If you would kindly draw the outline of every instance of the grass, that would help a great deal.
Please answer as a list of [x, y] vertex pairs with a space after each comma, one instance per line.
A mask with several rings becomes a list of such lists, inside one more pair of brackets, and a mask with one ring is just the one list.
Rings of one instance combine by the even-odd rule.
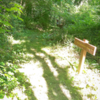
[[[99, 86], [100, 80], [98, 74], [100, 73], [94, 73], [94, 71], [86, 68], [89, 65], [85, 64], [84, 67], [85, 67], [82, 73], [82, 75], [78, 75], [77, 70], [79, 55], [74, 49], [73, 47], [73, 43], [69, 42], [69, 45], [62, 46], [59, 44], [54, 44], [52, 40], [49, 41], [46, 36], [48, 35], [42, 35], [43, 32], [36, 30], [32, 31], [28, 30], [26, 30], [19, 33], [21, 34], [17, 33], [13, 35], [12, 44], [12, 48], [17, 52], [17, 56], [15, 52], [13, 63], [17, 64], [19, 67], [17, 71], [14, 74], [18, 82], [18, 84], [16, 88], [12, 91], [14, 94], [18, 94], [13, 98], [17, 98], [19, 100], [87, 100], [92, 99], [90, 100], [95, 100], [99, 98], [97, 94], [99, 92]], [[6, 100], [5, 97], [4, 100]], [[18, 42], [13, 42], [16, 41]]]

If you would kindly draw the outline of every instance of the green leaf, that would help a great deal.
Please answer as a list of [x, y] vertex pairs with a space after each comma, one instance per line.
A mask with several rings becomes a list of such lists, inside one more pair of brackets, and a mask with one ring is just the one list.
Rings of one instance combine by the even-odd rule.
[[4, 94], [2, 90], [0, 92], [0, 99], [3, 99], [5, 94]]
[[0, 84], [4, 82], [4, 81], [0, 75], [1, 79], [0, 77]]
[[0, 65], [4, 66], [6, 64], [4, 62], [0, 62]]
[[4, 98], [4, 94], [0, 94], [0, 99], [3, 99]]

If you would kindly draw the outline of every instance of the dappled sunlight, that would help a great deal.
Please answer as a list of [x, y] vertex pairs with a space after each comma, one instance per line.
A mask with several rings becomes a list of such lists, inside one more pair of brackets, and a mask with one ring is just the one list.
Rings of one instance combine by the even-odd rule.
[[73, 84], [74, 88], [75, 86], [81, 89], [81, 91], [79, 90], [83, 95], [84, 93], [83, 98], [84, 100], [88, 100], [89, 98], [88, 99], [87, 94], [91, 94], [91, 96], [95, 96], [93, 97], [94, 99], [95, 100], [95, 97], [97, 95], [98, 100], [100, 99], [99, 92], [100, 94], [99, 90], [100, 92], [100, 82], [98, 82], [98, 81], [100, 77], [99, 78], [98, 74], [94, 73], [92, 70], [88, 69], [88, 70], [85, 68], [82, 73], [83, 74], [78, 75], [80, 74], [74, 72], [74, 70], [73, 70], [70, 68], [69, 67], [68, 74], [69, 74], [71, 79], [73, 79]]
[[[13, 91], [14, 94], [18, 94], [16, 95], [22, 100], [24, 100], [28, 98], [26, 94], [24, 93], [25, 89], [26, 88], [22, 87], [20, 88], [15, 88]], [[12, 100], [17, 100], [15, 96], [15, 99]], [[5, 98], [5, 100], [6, 100], [6, 99]]]
[[74, 6], [75, 8], [75, 12], [73, 13], [78, 13], [80, 8], [84, 5], [88, 7], [89, 5], [88, 4], [88, 0], [84, 0], [86, 1], [80, 1], [82, 2], [78, 5]]
[[62, 60], [61, 58], [59, 59], [57, 59], [55, 60], [58, 65], [62, 68], [65, 68], [66, 66], [70, 66], [69, 62], [65, 59]]
[[30, 48], [30, 50], [31, 50], [35, 52], [37, 51], [33, 48]]
[[[2, 99], [0, 99], [1, 100], [11, 100], [11, 98], [7, 98], [7, 96], [3, 96], [5, 97]], [[16, 98], [13, 100], [18, 100]]]
[[[75, 67], [74, 68], [73, 70], [71, 67], [68, 68], [68, 73], [69, 79], [73, 81], [73, 85], [72, 83], [73, 88], [76, 87], [77, 87], [77, 91], [83, 94], [84, 94], [82, 98], [85, 100], [88, 100], [89, 98], [88, 99], [87, 94], [90, 94], [94, 96], [94, 97], [91, 98], [95, 98], [96, 93], [97, 94], [97, 98], [99, 98], [98, 92], [100, 88], [99, 84], [97, 80], [100, 80], [97, 78], [99, 78], [97, 74], [96, 74], [91, 70], [87, 70], [86, 67], [88, 65], [84, 64], [84, 69], [82, 73], [84, 73], [79, 75], [77, 72], [77, 68]], [[58, 64], [60, 69], [60, 67], [62, 68], [66, 68], [67, 66], [72, 66], [69, 64], [69, 60], [73, 65], [75, 61], [75, 66], [79, 63], [79, 54], [75, 53], [74, 52], [73, 54], [74, 50], [70, 48], [70, 49], [66, 47], [62, 47], [61, 49], [53, 49], [55, 50], [50, 49], [50, 47], [48, 51], [48, 49], [45, 48], [41, 50], [45, 51], [48, 54], [54, 56], [55, 56], [55, 60], [56, 64]], [[67, 90], [67, 87], [61, 84], [59, 84], [60, 87], [65, 96], [70, 100], [72, 100], [72, 97], [70, 93], [71, 92], [68, 88]], [[54, 65], [52, 65], [50, 60], [47, 58], [45, 58], [46, 63], [47, 63], [49, 68], [52, 73], [53, 71], [53, 75], [55, 76], [54, 74], [55, 68], [58, 73], [57, 77], [58, 76], [59, 76], [60, 73], [58, 72], [58, 68], [56, 68], [56, 65], [54, 69], [53, 66]], [[55, 95], [57, 95], [55, 91], [52, 93]], [[98, 87], [94, 87], [94, 84], [98, 84], [96, 86]], [[97, 90], [95, 93], [95, 89], [97, 89]], [[52, 52], [49, 51], [49, 50], [52, 50]], [[90, 88], [87, 87], [92, 87]], [[93, 75], [95, 76], [92, 76]]]
[[15, 40], [13, 36], [8, 36], [9, 42], [10, 42], [14, 45], [15, 44], [20, 44], [26, 42], [25, 40]]
[[68, 99], [68, 100], [72, 100], [70, 93], [70, 91], [66, 88], [68, 87], [66, 87], [61, 84], [59, 85], [61, 89], [65, 95]]
[[41, 50], [45, 51], [48, 55], [51, 51], [51, 49], [49, 48], [42, 48]]
[[[82, 93], [86, 94], [90, 93], [90, 90], [84, 89], [87, 85], [85, 85], [89, 83], [85, 83], [86, 77], [85, 75], [78, 75], [77, 71], [76, 73], [75, 71], [77, 70], [73, 70], [70, 65], [69, 61], [71, 62], [76, 61], [77, 64], [79, 59], [76, 59], [75, 55], [77, 54], [72, 53], [73, 51], [74, 50], [70, 48], [70, 51], [68, 47], [63, 47], [59, 49], [54, 49], [46, 47], [46, 48], [39, 49], [33, 48], [26, 48], [30, 51], [26, 53], [27, 56], [25, 57], [31, 57], [31, 59], [28, 63], [20, 64], [21, 68], [19, 68], [19, 70], [20, 72], [25, 74], [28, 77], [29, 81], [26, 80], [26, 82], [30, 82], [31, 86], [29, 86], [29, 90], [27, 90], [27, 87], [20, 90], [19, 88], [19, 92], [22, 96], [22, 98], [29, 98], [29, 93], [28, 95], [27, 91], [31, 91], [31, 96], [34, 92], [34, 96], [35, 96], [37, 100], [47, 100], [52, 99], [52, 98], [56, 100], [61, 100], [59, 99], [64, 98], [64, 100], [71, 100], [74, 98], [80, 98], [80, 100], [82, 100], [82, 99], [79, 93], [80, 93], [80, 88]], [[83, 98], [86, 98], [86, 96], [83, 96]], [[18, 96], [20, 97], [19, 93]], [[68, 68], [68, 69], [65, 68], [69, 67]], [[91, 86], [92, 87], [93, 83]], [[90, 71], [89, 73], [91, 73]], [[88, 80], [88, 77], [87, 78]], [[89, 85], [90, 87], [90, 84]], [[85, 92], [86, 91], [88, 92]], [[76, 95], [78, 96], [75, 96]]]
[[27, 78], [28, 77], [30, 82], [32, 86], [31, 87], [34, 92], [35, 97], [36, 95], [37, 100], [48, 100], [48, 95], [47, 97], [48, 90], [46, 82], [43, 76], [43, 68], [41, 67], [41, 63], [38, 61], [34, 63], [34, 61], [30, 61], [30, 63], [25, 64], [21, 65], [22, 67], [23, 68], [19, 69], [20, 72], [24, 72], [25, 74], [26, 76], [27, 74]]
[[25, 40], [12, 40], [13, 42], [12, 41], [13, 46], [15, 44], [20, 44], [25, 42]]
[[53, 91], [53, 95], [57, 96], [57, 94], [53, 89], [52, 93]]
[[[31, 86], [30, 86], [32, 90], [33, 92], [34, 90], [34, 95], [37, 99], [38, 100], [48, 100], [52, 98], [52, 97], [56, 100], [60, 100], [62, 98], [65, 100], [65, 99], [70, 100], [70, 94], [68, 94], [70, 90], [66, 90], [61, 83], [67, 79], [66, 73], [67, 74], [65, 70], [65, 74], [63, 71], [66, 66], [69, 65], [68, 62], [64, 59], [60, 58], [60, 59], [56, 57], [58, 55], [52, 55], [51, 49], [49, 48], [43, 48], [41, 51], [37, 52], [36, 49], [31, 49], [31, 51], [30, 56], [33, 52], [34, 57], [33, 55], [33, 60], [32, 60], [28, 63], [20, 65], [21, 67], [23, 67], [18, 70], [22, 73], [24, 72], [24, 74], [28, 77], [31, 84]], [[64, 62], [67, 62], [64, 67], [64, 64], [63, 64]], [[61, 64], [61, 60], [63, 62], [63, 63], [62, 62]], [[71, 87], [71, 86], [72, 85], [68, 86]], [[35, 60], [34, 58], [35, 56]]]
[[[0, 24], [1, 28], [0, 33], [0, 100], [59, 100], [100, 100], [100, 56], [99, 58], [100, 52], [100, 34], [99, 36], [100, 30], [100, 21], [99, 17], [100, 17], [99, 7], [100, 3], [99, 0], [58, 0], [41, 0], [35, 1], [29, 0], [27, 3], [27, 0], [21, 0], [21, 2], [17, 2], [20, 0], [15, 0], [13, 3], [13, 0], [0, 0], [0, 5], [2, 9], [0, 11], [1, 15]], [[93, 48], [88, 45], [83, 46], [83, 44], [74, 41], [75, 36], [76, 37], [84, 41], [83, 39], [88, 39], [92, 45], [94, 45], [98, 48], [95, 58], [87, 54], [86, 62], [84, 62], [83, 66], [82, 73], [78, 74], [80, 62], [82, 62], [80, 54], [81, 49], [74, 45], [79, 44], [82, 49], [87, 48], [85, 52], [89, 51], [92, 54]]]
[[[57, 48], [59, 49], [46, 48], [42, 48], [43, 52], [44, 51], [48, 54], [52, 55], [53, 57], [55, 54], [55, 59], [56, 57], [55, 61], [59, 66], [60, 67], [65, 68], [66, 66], [70, 66], [70, 63], [68, 62], [74, 63], [74, 62], [78, 64], [79, 60], [78, 57], [79, 59], [79, 55], [76, 51], [76, 53], [72, 53], [74, 52], [74, 50], [72, 46], [74, 45], [69, 46], [71, 47], [66, 46], [68, 47]], [[50, 52], [51, 51], [53, 52]], [[77, 59], [76, 60], [76, 58], [77, 58]]]
[[[23, 64], [19, 66], [23, 67], [19, 69], [20, 72], [24, 72], [29, 78], [30, 75], [34, 75], [41, 76], [43, 73], [43, 69], [40, 67], [38, 66], [41, 66], [39, 61], [38, 61], [34, 63], [34, 61], [30, 61], [29, 63]], [[38, 73], [38, 71], [39, 71], [39, 72]]]
[[31, 85], [32, 83], [34, 93], [37, 99], [40, 100], [48, 100], [48, 96], [47, 93], [48, 95], [48, 90], [47, 85], [45, 80], [41, 75], [40, 77], [36, 76], [31, 76], [30, 79]]
[[29, 53], [28, 53], [24, 55], [26, 56], [24, 57], [29, 57], [33, 58], [35, 56]]
[[36, 53], [36, 55], [41, 57], [44, 58], [46, 56], [42, 53]]
[[59, 74], [57, 71], [57, 68], [55, 67], [54, 69], [53, 65], [52, 65], [50, 60], [46, 58], [45, 60], [51, 72], [53, 72], [53, 74], [56, 78]]
[[[28, 62], [22, 63], [19, 64], [20, 68], [18, 69], [20, 73], [22, 76], [19, 75], [18, 78], [20, 86], [21, 84], [21, 89], [20, 87], [16, 88], [15, 89], [13, 92], [16, 93], [18, 92], [18, 97], [22, 99], [20, 100], [24, 100], [26, 97], [26, 100], [31, 100], [32, 98], [36, 98], [33, 100], [50, 100], [48, 99], [55, 100], [71, 100], [75, 98], [76, 100], [79, 99], [81, 100], [87, 97], [85, 95], [89, 94], [92, 88], [93, 88], [93, 84], [95, 84], [95, 82], [92, 84], [90, 84], [88, 79], [89, 79], [85, 74], [83, 75], [78, 75], [76, 65], [78, 64], [79, 60], [79, 55], [73, 48], [73, 43], [72, 43], [67, 46], [61, 46], [59, 45], [51, 47], [49, 46], [43, 47], [38, 39], [34, 40], [32, 37], [28, 44], [27, 42], [28, 40], [26, 42], [22, 40], [23, 41], [18, 41], [13, 44], [19, 44], [14, 47], [19, 46], [20, 43], [22, 44], [20, 46], [24, 46], [22, 50], [26, 51], [25, 52], [25, 54], [23, 57], [28, 59]], [[29, 79], [24, 79], [23, 81], [23, 73]], [[91, 88], [91, 89], [87, 89], [85, 88], [89, 85]], [[81, 95], [81, 92], [84, 93], [84, 96]], [[84, 72], [82, 73], [87, 73], [84, 69]], [[14, 39], [13, 43], [15, 41]], [[20, 53], [19, 53], [20, 55], [22, 54]], [[86, 65], [87, 64], [83, 65], [86, 66]], [[86, 77], [87, 78], [87, 82], [86, 79]], [[35, 36], [34, 34], [33, 37]], [[87, 72], [90, 73], [92, 72]], [[38, 46], [37, 44], [38, 42]], [[73, 67], [74, 65], [74, 69]], [[17, 78], [17, 75], [16, 76]], [[86, 91], [88, 92], [85, 92]]]

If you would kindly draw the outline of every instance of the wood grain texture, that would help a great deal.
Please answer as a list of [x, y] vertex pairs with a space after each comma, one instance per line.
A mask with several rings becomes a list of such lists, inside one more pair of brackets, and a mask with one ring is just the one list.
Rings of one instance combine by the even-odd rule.
[[89, 53], [93, 55], [97, 54], [96, 53], [96, 51], [97, 47], [90, 44], [81, 40], [77, 38], [75, 38], [74, 44], [81, 48], [85, 50]]
[[[80, 58], [79, 61], [78, 72], [79, 74], [82, 73], [83, 67], [85, 66], [83, 66], [85, 61], [86, 55], [86, 50], [82, 49], [81, 52]], [[90, 42], [84, 39], [83, 41], [84, 43], [88, 43]]]

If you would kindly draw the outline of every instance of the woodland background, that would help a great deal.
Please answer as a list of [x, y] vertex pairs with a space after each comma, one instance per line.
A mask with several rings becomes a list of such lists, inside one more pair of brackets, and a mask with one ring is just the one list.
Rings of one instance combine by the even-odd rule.
[[[3, 98], [5, 95], [9, 97], [13, 97], [13, 95], [11, 91], [18, 85], [18, 80], [16, 77], [16, 73], [18, 68], [16, 60], [17, 61], [18, 59], [20, 64], [22, 61], [23, 63], [21, 53], [23, 52], [22, 47], [23, 46], [18, 45], [12, 46], [12, 44], [10, 40], [11, 38], [12, 37], [16, 39], [20, 39], [20, 37], [26, 38], [20, 33], [22, 32], [26, 33], [26, 37], [30, 34], [27, 30], [33, 30], [31, 31], [37, 30], [42, 32], [41, 34], [37, 34], [37, 38], [42, 38], [46, 40], [48, 42], [43, 43], [43, 45], [48, 45], [53, 46], [57, 44], [58, 43], [60, 43], [60, 45], [67, 45], [72, 42], [74, 42], [74, 38], [76, 37], [81, 39], [85, 39], [89, 40], [89, 43], [93, 45], [97, 46], [97, 52], [95, 57], [94, 57], [89, 54], [87, 54], [87, 59], [88, 59], [90, 63], [96, 63], [100, 64], [100, 1], [98, 0], [0, 0], [0, 98]], [[80, 49], [76, 48], [75, 49], [80, 53]], [[95, 68], [100, 69], [100, 65]], [[20, 77], [19, 80], [21, 80]], [[58, 19], [58, 24], [57, 22]]]

